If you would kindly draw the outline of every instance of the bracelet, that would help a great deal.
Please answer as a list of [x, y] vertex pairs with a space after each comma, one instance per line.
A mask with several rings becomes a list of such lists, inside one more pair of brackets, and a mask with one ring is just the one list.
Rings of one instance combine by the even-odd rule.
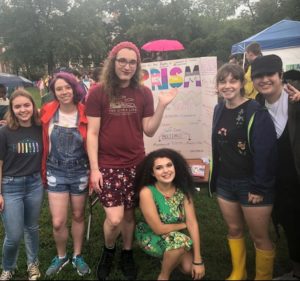
[[193, 261], [192, 264], [195, 265], [200, 265], [198, 266], [203, 265], [204, 265], [204, 261], [202, 259], [202, 261], [198, 263]]

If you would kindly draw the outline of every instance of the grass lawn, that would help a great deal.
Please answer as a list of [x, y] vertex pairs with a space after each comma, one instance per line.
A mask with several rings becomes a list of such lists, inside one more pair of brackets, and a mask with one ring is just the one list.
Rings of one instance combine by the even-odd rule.
[[[223, 280], [230, 275], [231, 268], [231, 263], [229, 250], [226, 237], [227, 230], [219, 209], [215, 198], [208, 197], [207, 187], [203, 184], [200, 191], [195, 198], [195, 204], [201, 232], [201, 242], [202, 254], [204, 258], [206, 267], [206, 280]], [[90, 266], [92, 270], [91, 274], [84, 277], [84, 280], [96, 280], [96, 275], [95, 271], [101, 252], [101, 248], [103, 244], [103, 228], [104, 212], [98, 202], [93, 208], [93, 219], [91, 229], [90, 240], [85, 242], [82, 253], [86, 261]], [[45, 279], [45, 273], [52, 259], [56, 254], [55, 244], [53, 239], [51, 219], [48, 205], [47, 196], [45, 193], [45, 197], [40, 222], [40, 251], [39, 256], [42, 275], [41, 279]], [[138, 280], [155, 280], [158, 275], [160, 267], [160, 261], [145, 254], [134, 243], [134, 255], [139, 268]], [[274, 276], [278, 276], [291, 268], [288, 259], [286, 242], [281, 230], [281, 239], [275, 243], [277, 238], [271, 226], [271, 234], [277, 249], [277, 255], [274, 268]], [[253, 245], [247, 234], [246, 238], [247, 244], [247, 261], [248, 279], [254, 279], [255, 254]], [[83, 278], [78, 275], [70, 263], [53, 279], [60, 280], [82, 280]], [[15, 279], [19, 280], [23, 280], [27, 278], [26, 271], [26, 259], [24, 245], [22, 244], [18, 261], [19, 270], [16, 274]], [[112, 280], [120, 280], [124, 279], [115, 262], [110, 278]], [[33, 96], [39, 108], [41, 105], [41, 100], [38, 88], [26, 88]], [[2, 225], [0, 225], [0, 249], [2, 252], [2, 243], [4, 236], [4, 230]], [[69, 238], [68, 250], [68, 254], [72, 255], [72, 242]], [[116, 257], [117, 262], [122, 241], [118, 241], [118, 249]], [[179, 280], [184, 278], [184, 277], [174, 273], [173, 278]], [[138, 221], [140, 218], [140, 214], [138, 209], [136, 213]], [[86, 222], [88, 217], [89, 209], [87, 205]], [[185, 277], [188, 281], [189, 277]]]
[[[226, 228], [222, 218], [215, 198], [208, 197], [207, 186], [201, 186], [201, 190], [194, 199], [201, 232], [201, 242], [202, 254], [205, 260], [206, 270], [205, 280], [223, 280], [229, 275], [231, 268], [230, 254], [226, 238]], [[104, 214], [101, 206], [97, 203], [93, 208], [93, 217], [89, 242], [85, 241], [83, 249], [83, 256], [92, 269], [92, 273], [84, 278], [84, 280], [97, 280], [95, 271], [100, 255], [103, 242], [103, 230], [102, 230]], [[46, 279], [44, 274], [56, 252], [55, 245], [52, 234], [52, 228], [47, 199], [46, 194], [41, 215], [40, 224], [40, 251], [39, 256], [42, 275], [42, 279]], [[134, 243], [134, 255], [139, 268], [138, 277], [139, 280], [155, 280], [158, 275], [160, 267], [160, 261], [145, 254]], [[290, 268], [287, 255], [286, 243], [282, 234], [280, 241], [276, 242], [277, 254], [274, 270], [274, 277], [282, 273]], [[254, 271], [255, 257], [253, 246], [247, 235], [247, 258], [248, 280], [254, 280]], [[52, 280], [83, 280], [83, 278], [78, 275], [70, 263]], [[22, 244], [18, 261], [19, 270], [16, 274], [15, 279], [20, 280], [26, 279], [26, 258], [23, 244]], [[118, 268], [116, 261], [109, 279], [112, 280], [125, 280]], [[3, 232], [3, 227], [1, 224], [0, 229], [0, 250], [2, 250]], [[69, 238], [68, 250], [68, 254], [72, 255], [72, 242]], [[117, 262], [122, 241], [118, 241], [118, 249], [116, 257]], [[176, 274], [173, 279], [182, 279], [189, 280], [189, 277], [182, 277]], [[276, 238], [274, 231], [271, 229], [272, 236], [275, 242]], [[89, 210], [87, 205], [86, 220], [87, 221]], [[140, 213], [137, 209], [137, 221], [140, 217]]]

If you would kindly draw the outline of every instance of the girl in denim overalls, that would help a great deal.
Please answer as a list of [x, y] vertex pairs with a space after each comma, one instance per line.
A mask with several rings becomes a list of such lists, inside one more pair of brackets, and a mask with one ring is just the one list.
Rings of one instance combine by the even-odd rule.
[[72, 233], [74, 246], [72, 260], [73, 267], [75, 268], [80, 276], [90, 273], [90, 269], [81, 255], [85, 227], [84, 220], [84, 214], [86, 198], [88, 190], [89, 174], [88, 160], [86, 152], [86, 139], [87, 121], [84, 111], [84, 107], [79, 101], [81, 97], [80, 85], [72, 74], [66, 73], [58, 73], [51, 82], [50, 87], [55, 96], [55, 100], [47, 104], [42, 108], [41, 115], [41, 119], [43, 127], [43, 142], [45, 147], [43, 157], [43, 179], [47, 187], [49, 204], [50, 210], [52, 217], [54, 239], [56, 243], [57, 253], [45, 274], [49, 276], [59, 272], [69, 261], [66, 248], [68, 236], [67, 220], [69, 203], [71, 203], [72, 213]]

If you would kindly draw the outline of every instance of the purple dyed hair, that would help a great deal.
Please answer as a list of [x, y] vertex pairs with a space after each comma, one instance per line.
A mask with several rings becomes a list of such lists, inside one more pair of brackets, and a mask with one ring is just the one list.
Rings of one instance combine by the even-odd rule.
[[55, 84], [58, 79], [62, 79], [67, 83], [70, 85], [73, 90], [73, 100], [74, 104], [78, 104], [81, 100], [84, 95], [83, 90], [76, 78], [73, 74], [65, 72], [60, 72], [56, 74], [55, 75], [51, 81], [49, 87], [51, 91], [54, 95], [57, 100], [55, 93]]

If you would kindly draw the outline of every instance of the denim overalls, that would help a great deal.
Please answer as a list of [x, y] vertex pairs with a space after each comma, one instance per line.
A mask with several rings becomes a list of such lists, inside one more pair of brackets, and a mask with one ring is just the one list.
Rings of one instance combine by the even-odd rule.
[[[77, 128], [70, 128], [62, 127], [57, 125], [59, 118], [59, 110], [57, 110], [53, 119], [54, 126], [50, 136], [51, 150], [47, 160], [47, 174], [48, 192], [68, 192], [74, 195], [78, 195], [86, 193], [88, 190], [89, 171], [88, 162], [88, 158], [84, 146], [83, 140]], [[78, 113], [77, 115], [77, 124], [78, 122]]]

